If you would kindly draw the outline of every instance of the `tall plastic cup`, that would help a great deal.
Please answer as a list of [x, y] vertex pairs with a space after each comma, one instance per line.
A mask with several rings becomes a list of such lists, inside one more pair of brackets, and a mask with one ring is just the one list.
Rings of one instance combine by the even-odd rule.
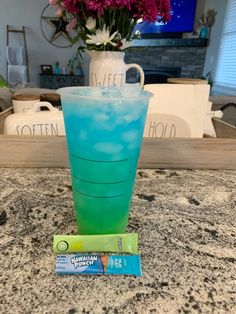
[[151, 93], [141, 90], [131, 95], [129, 89], [115, 88], [75, 87], [58, 89], [61, 96], [71, 174], [73, 195], [79, 234], [101, 234], [124, 233], [128, 222], [128, 216], [134, 183], [145, 123], [149, 100]]

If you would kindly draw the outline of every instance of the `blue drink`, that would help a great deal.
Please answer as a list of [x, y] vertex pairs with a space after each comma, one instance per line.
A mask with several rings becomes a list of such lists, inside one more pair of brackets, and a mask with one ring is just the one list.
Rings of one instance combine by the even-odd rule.
[[73, 195], [76, 212], [76, 220], [80, 234], [101, 234], [124, 233], [128, 220], [128, 215], [141, 145], [149, 99], [151, 94], [140, 89], [137, 96], [129, 97], [122, 97], [121, 89], [113, 88], [72, 87], [60, 89], [64, 118], [70, 166], [71, 172]]

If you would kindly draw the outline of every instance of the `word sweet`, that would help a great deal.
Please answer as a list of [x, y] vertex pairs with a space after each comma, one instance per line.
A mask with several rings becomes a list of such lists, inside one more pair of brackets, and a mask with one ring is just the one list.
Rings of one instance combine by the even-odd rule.
[[123, 73], [119, 74], [120, 73], [106, 73], [103, 75], [99, 75], [99, 78], [97, 74], [98, 73], [91, 73], [90, 76], [92, 86], [120, 86], [124, 84], [125, 76]]

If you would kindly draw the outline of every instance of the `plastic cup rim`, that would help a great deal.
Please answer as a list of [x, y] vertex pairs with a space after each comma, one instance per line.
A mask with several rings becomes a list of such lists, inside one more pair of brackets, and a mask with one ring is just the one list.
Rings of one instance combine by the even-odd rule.
[[[99, 99], [111, 101], [112, 100], [121, 101], [126, 100], [131, 100], [150, 99], [153, 95], [154, 94], [148, 91], [144, 90], [141, 91], [145, 94], [143, 95], [132, 97], [109, 97], [99, 96], [85, 95], [87, 96], [82, 95], [70, 94], [71, 89], [72, 90], [90, 88], [94, 88], [91, 86], [72, 86], [70, 87], [63, 87], [56, 90], [57, 94], [58, 93], [62, 96], [68, 95], [71, 97], [89, 99]], [[69, 91], [67, 92], [62, 92], [64, 91]]]

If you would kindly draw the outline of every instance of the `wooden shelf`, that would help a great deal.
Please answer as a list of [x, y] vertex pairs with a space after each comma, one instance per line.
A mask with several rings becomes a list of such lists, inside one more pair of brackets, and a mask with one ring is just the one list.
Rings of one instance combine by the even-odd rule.
[[132, 42], [132, 47], [136, 48], [141, 47], [191, 47], [206, 47], [208, 42], [208, 40], [204, 38], [175, 38], [171, 39], [167, 38], [160, 39], [156, 38], [144, 38], [146, 39], [134, 40]]
[[84, 75], [79, 75], [61, 74], [57, 74], [59, 75], [53, 74], [49, 74], [51, 75], [45, 74], [39, 74], [40, 84], [40, 88], [55, 89], [62, 88], [60, 87], [77, 86], [83, 86], [84, 84]]
[[[198, 139], [190, 138], [144, 138], [139, 163], [139, 168], [155, 168], [184, 169], [236, 169], [236, 139], [223, 139], [215, 138]], [[65, 136], [13, 136], [3, 135], [3, 129], [4, 121], [8, 115], [13, 113], [12, 108], [0, 113], [0, 167], [68, 167], [67, 149]]]

